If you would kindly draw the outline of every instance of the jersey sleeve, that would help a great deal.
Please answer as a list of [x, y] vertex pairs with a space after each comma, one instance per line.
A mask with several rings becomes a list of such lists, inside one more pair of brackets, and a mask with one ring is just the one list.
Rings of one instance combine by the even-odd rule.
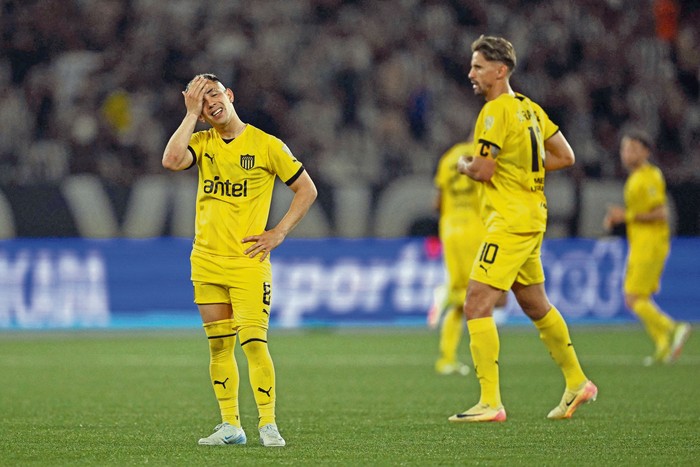
[[559, 131], [559, 127], [552, 121], [544, 110], [537, 104], [531, 101], [530, 101], [536, 114], [539, 121], [543, 136], [544, 140], [547, 140]]
[[628, 192], [625, 197], [628, 212], [628, 216], [631, 220], [638, 214], [647, 213], [658, 207], [664, 205], [666, 202], [665, 181], [661, 172], [658, 168], [648, 168], [650, 169], [640, 171], [632, 175], [628, 182], [630, 186]]
[[487, 143], [502, 149], [506, 135], [506, 130], [508, 127], [508, 113], [501, 99], [496, 99], [485, 104], [480, 115], [481, 121], [479, 126], [480, 134], [475, 135], [475, 142], [480, 143]]
[[636, 180], [634, 187], [635, 191], [635, 195], [632, 200], [633, 209], [637, 213], [648, 212], [660, 206], [666, 205], [666, 183], [663, 176], [658, 168], [654, 167], [652, 167], [640, 173]]
[[446, 179], [448, 175], [448, 170], [446, 170], [446, 161], [448, 153], [444, 153], [439, 160], [433, 181], [435, 187], [440, 190], [443, 190], [447, 183]]
[[271, 171], [277, 175], [285, 184], [290, 185], [303, 173], [304, 169], [302, 164], [293, 154], [286, 144], [277, 138], [271, 136], [269, 144], [269, 159]]
[[189, 152], [193, 155], [193, 163], [187, 168], [190, 168], [198, 163], [202, 158], [202, 154], [207, 133], [203, 131], [193, 133], [191, 137], [188, 147]]
[[645, 206], [643, 207], [646, 211], [650, 211], [666, 203], [666, 190], [664, 177], [658, 168], [654, 167], [654, 169], [649, 171], [648, 177], [644, 186], [645, 194], [644, 192]]

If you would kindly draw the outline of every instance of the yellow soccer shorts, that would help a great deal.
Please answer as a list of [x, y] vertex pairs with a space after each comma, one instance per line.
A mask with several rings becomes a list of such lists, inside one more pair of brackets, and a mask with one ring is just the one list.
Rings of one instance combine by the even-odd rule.
[[269, 258], [260, 263], [259, 257], [251, 258], [230, 258], [207, 254], [194, 249], [191, 254], [191, 277], [194, 288], [194, 302], [198, 304], [225, 303], [232, 304], [234, 325], [237, 329], [242, 326], [255, 326], [267, 329], [269, 325], [272, 289], [272, 273]]
[[509, 290], [515, 281], [524, 285], [532, 285], [544, 282], [545, 278], [541, 260], [541, 249], [544, 232], [520, 233], [511, 233], [503, 231], [491, 231], [486, 234], [480, 246], [476, 257], [473, 263], [470, 279], [487, 284], [501, 290]]
[[627, 259], [626, 269], [624, 283], [624, 292], [627, 294], [641, 296], [649, 296], [659, 291], [661, 278], [665, 265], [669, 250], [668, 245], [654, 245], [653, 243], [647, 245], [646, 249], [632, 249]]

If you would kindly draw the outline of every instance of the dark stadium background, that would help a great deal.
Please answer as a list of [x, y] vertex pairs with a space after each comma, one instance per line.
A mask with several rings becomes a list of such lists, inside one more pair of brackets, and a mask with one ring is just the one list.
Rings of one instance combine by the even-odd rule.
[[238, 114], [246, 121], [281, 137], [304, 163], [319, 185], [319, 202], [296, 236], [396, 236], [435, 233], [435, 215], [430, 208], [432, 171], [441, 152], [467, 134], [481, 102], [468, 85], [469, 43], [484, 32], [511, 38], [519, 54], [514, 88], [541, 103], [562, 129], [577, 153], [576, 167], [550, 178], [550, 237], [605, 236], [600, 224], [606, 204], [620, 198], [624, 176], [617, 155], [620, 132], [629, 124], [640, 126], [653, 134], [657, 148], [656, 161], [667, 176], [676, 236], [700, 235], [700, 114], [699, 89], [700, 9], [697, 2], [678, 0], [499, 1], [325, 0], [200, 2], [196, 1], [59, 0], [3, 1], [0, 13], [0, 237], [188, 236], [194, 174], [169, 174], [159, 165], [164, 144], [183, 116], [182, 88], [195, 73], [214, 72], [235, 91]]

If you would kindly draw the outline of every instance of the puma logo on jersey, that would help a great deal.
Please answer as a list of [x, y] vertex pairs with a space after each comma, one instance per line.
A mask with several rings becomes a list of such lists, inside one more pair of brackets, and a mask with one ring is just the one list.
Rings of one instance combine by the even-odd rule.
[[208, 158], [213, 164], [214, 160], [214, 155], [210, 155], [207, 153], [205, 153], [204, 156]]

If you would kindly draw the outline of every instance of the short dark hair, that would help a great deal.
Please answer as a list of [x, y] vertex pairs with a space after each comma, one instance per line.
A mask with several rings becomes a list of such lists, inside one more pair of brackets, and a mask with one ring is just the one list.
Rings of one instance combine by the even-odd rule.
[[215, 75], [212, 73], [205, 73], [194, 76], [187, 85], [185, 90], [186, 92], [189, 88], [192, 82], [195, 79], [199, 77], [203, 77], [208, 80], [215, 82], [222, 83], [223, 86], [223, 84], [219, 78]]
[[501, 37], [482, 35], [472, 43], [471, 48], [472, 52], [479, 52], [489, 61], [499, 61], [505, 64], [512, 74], [517, 62], [515, 51], [511, 42]]
[[653, 141], [649, 133], [639, 128], [630, 128], [623, 133], [623, 138], [626, 137], [630, 139], [638, 142], [651, 152], [653, 152], [654, 147]]

